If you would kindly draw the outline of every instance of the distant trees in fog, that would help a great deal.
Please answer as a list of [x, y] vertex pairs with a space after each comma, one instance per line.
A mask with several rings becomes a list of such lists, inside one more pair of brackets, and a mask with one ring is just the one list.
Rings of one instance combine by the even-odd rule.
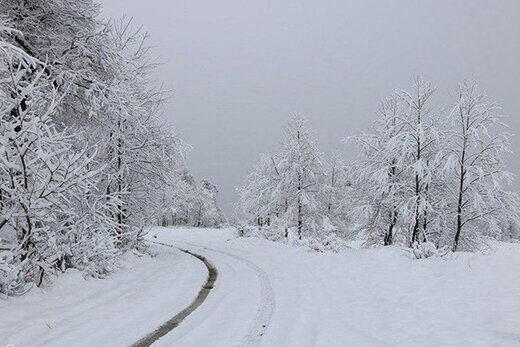
[[163, 210], [159, 217], [159, 224], [163, 226], [182, 225], [197, 227], [219, 227], [225, 223], [225, 218], [218, 205], [218, 188], [205, 179], [197, 183], [193, 176], [185, 170], [172, 181], [171, 186], [165, 188], [162, 193], [164, 201], [162, 202]]

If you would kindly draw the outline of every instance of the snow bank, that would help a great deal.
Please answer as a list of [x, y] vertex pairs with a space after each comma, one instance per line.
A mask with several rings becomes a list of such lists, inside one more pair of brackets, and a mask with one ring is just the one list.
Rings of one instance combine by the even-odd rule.
[[0, 345], [11, 344], [22, 346], [46, 345], [51, 346], [118, 346], [129, 345], [153, 330], [184, 308], [195, 298], [207, 275], [206, 267], [199, 260], [174, 249], [159, 246], [152, 247], [153, 257], [128, 254], [122, 260], [122, 268], [104, 280], [92, 279], [85, 280], [77, 270], [70, 270], [56, 280], [52, 287], [34, 290], [22, 297], [13, 297], [0, 301]]

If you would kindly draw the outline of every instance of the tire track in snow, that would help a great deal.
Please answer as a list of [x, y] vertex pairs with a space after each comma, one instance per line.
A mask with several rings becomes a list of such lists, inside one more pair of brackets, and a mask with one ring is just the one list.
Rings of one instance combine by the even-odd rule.
[[[156, 341], [167, 334], [175, 328], [188, 316], [204, 302], [212, 288], [216, 280], [217, 280], [218, 272], [214, 265], [201, 255], [179, 248], [183, 252], [196, 258], [203, 262], [208, 270], [208, 276], [206, 281], [193, 302], [187, 307], [163, 324], [158, 328], [135, 343], [130, 346], [134, 347], [140, 347], [149, 346]], [[173, 248], [178, 248], [169, 244], [151, 241], [156, 244]]]
[[259, 346], [262, 338], [265, 334], [269, 326], [275, 307], [275, 298], [273, 289], [267, 273], [257, 265], [251, 261], [226, 251], [211, 248], [181, 241], [182, 243], [209, 251], [222, 254], [240, 261], [244, 263], [256, 272], [260, 280], [261, 290], [261, 300], [254, 319], [251, 323], [248, 332], [241, 340], [238, 346]]

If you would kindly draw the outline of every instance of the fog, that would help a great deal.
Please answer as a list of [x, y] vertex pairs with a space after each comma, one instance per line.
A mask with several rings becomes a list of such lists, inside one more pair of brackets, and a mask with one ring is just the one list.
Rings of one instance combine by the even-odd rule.
[[[340, 140], [347, 135], [368, 127], [375, 118], [379, 101], [397, 87], [409, 88], [414, 74], [420, 74], [437, 86], [438, 92], [435, 99], [439, 105], [446, 101], [458, 82], [464, 79], [477, 79], [482, 89], [503, 106], [503, 112], [508, 115], [512, 133], [520, 134], [520, 46], [519, 1], [313, 1], [295, 0], [277, 1], [265, 0], [259, 1], [103, 0], [104, 16], [120, 17], [124, 13], [151, 33], [150, 42], [163, 63], [157, 71], [157, 77], [172, 93], [172, 98], [166, 108], [165, 117], [193, 147], [189, 166], [197, 178], [207, 178], [219, 187], [221, 205], [228, 216], [232, 215], [235, 191], [260, 154], [275, 149], [279, 143], [285, 123], [294, 112], [306, 116], [315, 131], [322, 150], [326, 153], [338, 148], [349, 161], [355, 154]], [[515, 174], [520, 174], [520, 154], [512, 156], [510, 168]], [[513, 139], [513, 149], [520, 148], [519, 136]]]

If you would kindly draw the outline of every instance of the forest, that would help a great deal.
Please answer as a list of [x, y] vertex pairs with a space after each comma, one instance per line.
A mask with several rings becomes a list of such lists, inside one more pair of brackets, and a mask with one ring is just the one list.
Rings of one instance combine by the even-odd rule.
[[147, 226], [165, 222], [173, 209], [177, 209], [177, 220], [199, 226], [209, 226], [221, 222], [222, 217], [216, 205], [215, 187], [206, 180], [197, 185], [184, 164], [190, 148], [160, 116], [169, 92], [152, 82], [152, 74], [157, 64], [147, 43], [147, 34], [127, 19], [106, 21], [101, 19], [99, 5], [91, 1], [41, 1], [0, 1], [0, 202], [0, 293], [19, 295], [52, 279], [54, 275], [69, 268], [79, 269], [90, 276], [101, 277], [114, 270], [119, 256], [129, 250], [144, 248], [143, 239]]

